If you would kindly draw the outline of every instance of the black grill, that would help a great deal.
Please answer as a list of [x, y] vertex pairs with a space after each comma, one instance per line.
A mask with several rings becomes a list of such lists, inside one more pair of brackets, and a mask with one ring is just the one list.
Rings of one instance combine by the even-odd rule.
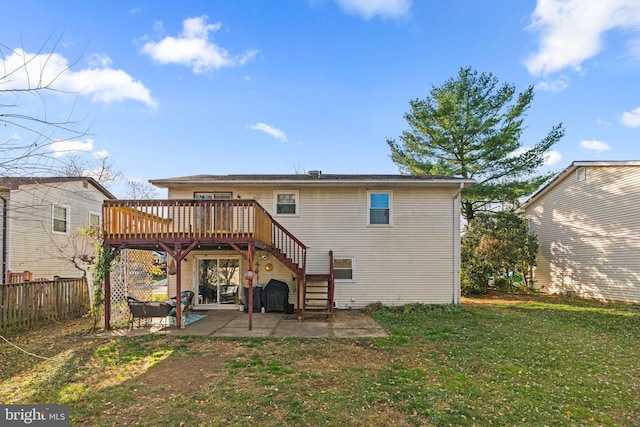
[[289, 288], [287, 283], [273, 279], [272, 278], [262, 290], [262, 304], [266, 312], [288, 312], [288, 298]]

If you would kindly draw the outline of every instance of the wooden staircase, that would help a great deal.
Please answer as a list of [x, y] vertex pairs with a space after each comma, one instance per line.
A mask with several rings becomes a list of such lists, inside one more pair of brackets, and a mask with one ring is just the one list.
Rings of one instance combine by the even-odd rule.
[[306, 274], [304, 284], [304, 299], [301, 312], [302, 319], [314, 317], [330, 317], [333, 315], [334, 303], [334, 283], [333, 256], [333, 252], [329, 251], [329, 274]]

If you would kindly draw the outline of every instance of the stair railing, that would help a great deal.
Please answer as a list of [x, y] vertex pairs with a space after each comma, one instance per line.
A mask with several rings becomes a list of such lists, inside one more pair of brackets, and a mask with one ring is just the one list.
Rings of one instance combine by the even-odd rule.
[[306, 264], [307, 246], [298, 239], [290, 232], [274, 219], [272, 217], [272, 246], [276, 255], [279, 256], [281, 261], [291, 269], [295, 271], [297, 275], [302, 275], [303, 279], [306, 269]]

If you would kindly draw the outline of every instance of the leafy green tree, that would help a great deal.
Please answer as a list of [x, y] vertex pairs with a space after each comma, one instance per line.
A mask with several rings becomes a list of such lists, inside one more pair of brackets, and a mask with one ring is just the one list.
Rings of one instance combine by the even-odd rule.
[[513, 290], [533, 290], [532, 272], [535, 265], [538, 246], [537, 236], [529, 232], [525, 220], [512, 212], [498, 212], [496, 213], [479, 213], [473, 222], [469, 224], [462, 239], [461, 251], [462, 273], [462, 290], [464, 294], [484, 293], [490, 289], [490, 277], [494, 278], [492, 285], [496, 290], [508, 291]]
[[493, 74], [479, 73], [469, 68], [461, 68], [457, 77], [448, 80], [440, 87], [433, 87], [428, 97], [423, 100], [417, 99], [410, 101], [411, 111], [404, 115], [410, 128], [403, 132], [398, 143], [393, 139], [387, 139], [392, 159], [400, 168], [402, 172], [414, 175], [431, 174], [475, 179], [477, 184], [464, 190], [462, 197], [462, 213], [469, 223], [479, 211], [493, 210], [498, 206], [515, 206], [518, 199], [531, 193], [551, 176], [536, 174], [537, 169], [542, 166], [549, 150], [564, 134], [562, 124], [555, 125], [542, 140], [529, 147], [524, 147], [520, 140], [524, 127], [524, 118], [534, 96], [533, 87], [529, 86], [525, 91], [517, 95], [513, 85], [501, 84]]

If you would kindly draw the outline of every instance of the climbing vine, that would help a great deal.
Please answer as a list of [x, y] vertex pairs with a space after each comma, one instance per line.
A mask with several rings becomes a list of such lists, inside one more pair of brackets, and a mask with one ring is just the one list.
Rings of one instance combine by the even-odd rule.
[[93, 267], [94, 275], [93, 298], [93, 303], [88, 314], [93, 318], [93, 324], [91, 330], [95, 331], [104, 309], [104, 287], [108, 272], [110, 272], [112, 261], [116, 259], [119, 255], [120, 251], [114, 249], [105, 245], [97, 245], [96, 250], [96, 261]]

